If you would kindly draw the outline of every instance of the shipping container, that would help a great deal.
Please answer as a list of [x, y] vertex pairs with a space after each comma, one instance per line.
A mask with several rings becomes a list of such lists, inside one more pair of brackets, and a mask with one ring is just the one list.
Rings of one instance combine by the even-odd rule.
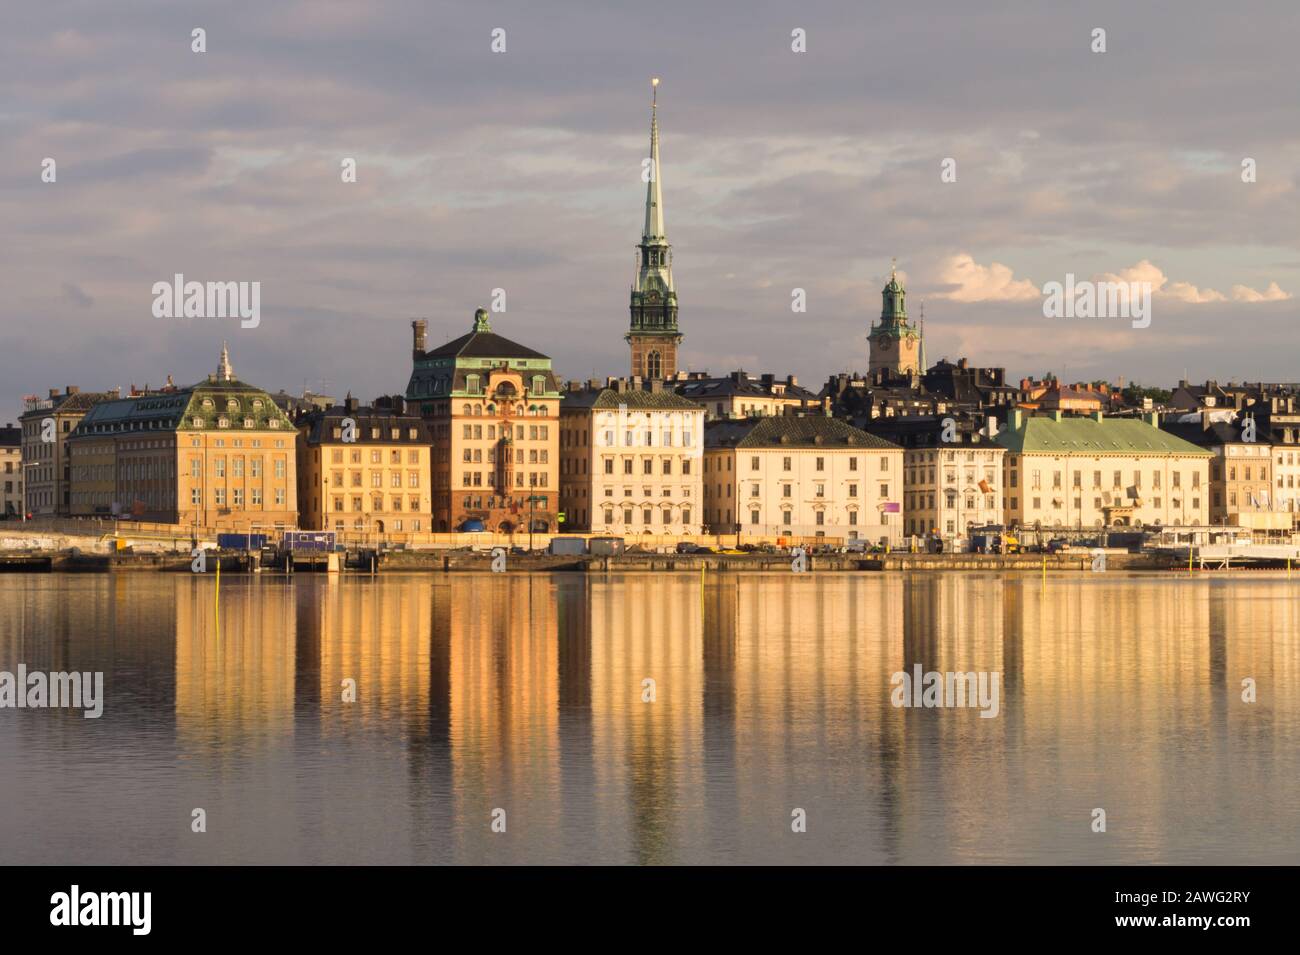
[[315, 551], [327, 552], [335, 550], [335, 533], [331, 531], [286, 531], [284, 537], [284, 547], [291, 551]]
[[589, 553], [593, 555], [604, 556], [619, 555], [625, 552], [625, 539], [613, 537], [592, 537], [589, 542]]
[[267, 534], [224, 533], [218, 534], [217, 541], [218, 549], [227, 550], [260, 550], [267, 545]]
[[552, 555], [574, 556], [586, 554], [586, 541], [579, 537], [555, 537], [550, 541], [549, 552]]

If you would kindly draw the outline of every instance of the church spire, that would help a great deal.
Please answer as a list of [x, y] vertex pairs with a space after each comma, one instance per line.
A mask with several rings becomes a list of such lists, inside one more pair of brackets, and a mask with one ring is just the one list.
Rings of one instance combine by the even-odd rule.
[[666, 236], [662, 192], [659, 132], [657, 113], [657, 88], [660, 82], [657, 77], [652, 79], [652, 107], [650, 141], [650, 156], [644, 171], [647, 185], [643, 231], [638, 247], [637, 270], [631, 291], [629, 332], [626, 337], [631, 349], [631, 375], [655, 379], [672, 378], [676, 373], [677, 346], [682, 340], [677, 323], [677, 299], [672, 271], [671, 249]]
[[660, 171], [659, 132], [657, 118], [657, 88], [660, 81], [657, 77], [652, 79], [652, 115], [650, 137], [650, 162], [647, 188], [643, 242], [647, 244], [666, 244]]

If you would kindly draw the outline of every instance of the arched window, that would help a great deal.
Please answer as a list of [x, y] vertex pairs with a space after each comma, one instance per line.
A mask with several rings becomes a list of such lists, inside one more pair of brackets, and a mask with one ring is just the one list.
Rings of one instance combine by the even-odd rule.
[[650, 351], [647, 356], [647, 376], [653, 379], [657, 379], [661, 377], [662, 362], [659, 351]]
[[482, 414], [482, 406], [476, 403], [473, 407], [473, 413], [476, 417]]

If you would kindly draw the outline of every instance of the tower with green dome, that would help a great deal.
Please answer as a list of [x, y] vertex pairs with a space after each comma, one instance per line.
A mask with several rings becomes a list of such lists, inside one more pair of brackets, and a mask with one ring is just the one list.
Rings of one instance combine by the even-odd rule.
[[906, 290], [897, 278], [896, 267], [891, 267], [891, 278], [882, 290], [882, 310], [879, 323], [872, 326], [868, 336], [870, 347], [869, 369], [872, 374], [882, 371], [894, 376], [924, 373], [921, 363], [922, 337], [917, 328], [909, 322], [905, 306]]

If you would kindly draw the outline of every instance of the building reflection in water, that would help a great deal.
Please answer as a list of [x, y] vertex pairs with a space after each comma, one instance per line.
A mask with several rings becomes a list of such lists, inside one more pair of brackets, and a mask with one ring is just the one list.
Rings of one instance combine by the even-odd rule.
[[[89, 580], [75, 604], [39, 588], [0, 602], [0, 658], [34, 667], [109, 669], [115, 696], [97, 739], [127, 753], [106, 776], [110, 804], [173, 816], [189, 805], [207, 807], [223, 838], [158, 846], [158, 861], [419, 862], [734, 862], [1267, 861], [1297, 842], [1298, 631], [1294, 585], [1281, 578], [941, 575], [713, 574], [396, 575], [377, 578], [223, 579], [219, 625], [212, 579], [114, 576]], [[926, 671], [991, 671], [1001, 675], [1000, 714], [892, 706], [890, 676], [919, 663]], [[32, 745], [75, 749], [83, 740], [72, 720], [35, 724]], [[148, 789], [132, 780], [131, 765], [162, 760]], [[1088, 829], [1092, 808], [1106, 808], [1110, 829], [1103, 839]], [[1241, 702], [1241, 680], [1256, 680], [1259, 703]], [[790, 831], [794, 808], [807, 813], [807, 833]], [[506, 812], [506, 833], [490, 829], [495, 809]], [[21, 813], [24, 825], [41, 831], [40, 812]], [[342, 700], [346, 680], [356, 680], [356, 702]]]

